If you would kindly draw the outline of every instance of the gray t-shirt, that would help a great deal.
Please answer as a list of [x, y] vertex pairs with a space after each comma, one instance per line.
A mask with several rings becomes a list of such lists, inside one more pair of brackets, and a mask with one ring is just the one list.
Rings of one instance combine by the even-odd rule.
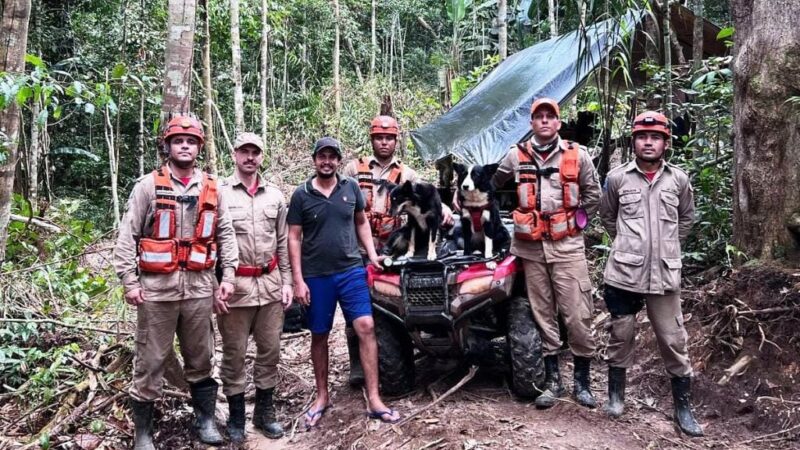
[[325, 196], [312, 186], [311, 178], [296, 188], [291, 198], [287, 218], [289, 225], [302, 225], [302, 244], [301, 253], [302, 273], [304, 278], [330, 275], [363, 265], [359, 250], [354, 217], [355, 212], [364, 211], [365, 201], [356, 180], [336, 174], [338, 183], [329, 197]]

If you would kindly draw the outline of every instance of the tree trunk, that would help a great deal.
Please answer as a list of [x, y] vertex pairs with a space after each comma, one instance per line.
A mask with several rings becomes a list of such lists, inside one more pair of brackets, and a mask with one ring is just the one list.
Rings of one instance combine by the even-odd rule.
[[142, 86], [140, 99], [139, 112], [138, 147], [138, 176], [141, 177], [145, 174], [144, 160], [145, 150], [145, 139], [144, 116], [145, 96], [145, 92]]
[[704, 42], [703, 38], [704, 10], [704, 0], [694, 0], [693, 11], [695, 16], [694, 20], [693, 35], [693, 66], [694, 70], [698, 70], [702, 66], [703, 54], [703, 46]]
[[[0, 111], [0, 158], [0, 262], [4, 261], [14, 182], [15, 169], [18, 158], [17, 150], [19, 133], [19, 108], [13, 100], [4, 110]], [[2, 18], [0, 25], [0, 72], [5, 72], [16, 76], [24, 73], [28, 30], [31, 8], [31, 0], [6, 0], [3, 5]]]
[[371, 5], [372, 5], [371, 12], [371, 46], [370, 69], [370, 78], [374, 77], [376, 63], [377, 51], [378, 46], [377, 41], [376, 21], [377, 7], [377, 0], [372, 0]]
[[202, 74], [204, 97], [203, 121], [205, 122], [205, 151], [206, 169], [209, 173], [216, 174], [218, 171], [218, 166], [216, 146], [214, 131], [214, 125], [212, 105], [213, 103], [213, 90], [211, 72], [211, 43], [209, 9], [209, 0], [203, 0], [204, 20], [204, 38], [202, 52]]
[[508, 55], [507, 40], [508, 42], [507, 25], [507, 0], [498, 0], [498, 4], [497, 23], [499, 32], [498, 35], [498, 50], [501, 61], [502, 60], [506, 59]]
[[734, 39], [734, 211], [733, 230], [734, 244], [749, 257], [770, 260], [790, 254], [798, 248], [800, 227], [800, 128], [798, 124], [798, 108], [786, 100], [797, 97], [800, 80], [800, 4], [795, 0], [733, 0], [731, 4], [735, 30]]
[[166, 117], [172, 114], [185, 114], [190, 112], [191, 102], [191, 75], [193, 55], [193, 47], [195, 27], [196, 0], [168, 0], [168, 29], [165, 53], [165, 78], [162, 111]]
[[550, 37], [553, 38], [558, 36], [558, 31], [556, 19], [557, 14], [556, 13], [556, 9], [555, 0], [548, 0], [548, 21], [550, 29]]
[[41, 152], [40, 147], [40, 125], [38, 120], [41, 110], [41, 101], [37, 96], [33, 101], [30, 125], [31, 126], [30, 143], [28, 154], [28, 165], [27, 169], [28, 175], [28, 199], [35, 210], [38, 203], [38, 188], [39, 182], [38, 178], [39, 166], [39, 160]]
[[244, 116], [244, 105], [241, 75], [241, 54], [239, 26], [239, 0], [230, 0], [230, 8], [232, 63], [232, 77], [234, 85], [234, 102], [235, 134], [237, 135], [245, 131]]
[[[111, 121], [111, 111], [107, 104], [104, 108], [104, 133], [106, 144], [108, 150], [110, 181], [110, 188], [112, 200], [112, 212], [114, 220], [114, 228], [118, 228], [120, 223], [120, 210], [118, 190], [119, 150], [115, 145], [115, 135], [114, 128]], [[106, 84], [109, 83], [108, 69], [105, 70]]]
[[340, 70], [340, 22], [339, 0], [333, 0], [334, 13], [335, 37], [333, 55], [333, 73], [334, 103], [337, 125], [342, 108], [341, 101]]
[[672, 105], [673, 101], [672, 96], [672, 78], [671, 37], [671, 23], [670, 4], [669, 0], [663, 0], [662, 12], [663, 16], [662, 28], [663, 36], [662, 46], [664, 61], [664, 70], [666, 77], [666, 91], [662, 107], [664, 113], [668, 119], [672, 119]]
[[270, 29], [268, 21], [268, 4], [267, 0], [262, 0], [261, 18], [262, 20], [262, 39], [260, 52], [261, 60], [261, 80], [260, 93], [261, 115], [261, 130], [262, 138], [265, 144], [267, 143], [267, 133], [268, 113], [267, 102], [268, 70], [268, 59], [269, 37]]

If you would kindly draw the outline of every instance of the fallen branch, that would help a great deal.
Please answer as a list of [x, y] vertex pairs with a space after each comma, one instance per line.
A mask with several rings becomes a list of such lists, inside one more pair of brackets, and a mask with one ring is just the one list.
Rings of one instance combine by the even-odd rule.
[[11, 274], [18, 273], [27, 272], [37, 270], [41, 268], [77, 259], [89, 254], [98, 253], [113, 249], [113, 247], [104, 247], [102, 248], [92, 249], [83, 252], [79, 254], [58, 260], [29, 267], [5, 272], [0, 273], [4, 277]]
[[0, 318], [0, 322], [15, 323], [32, 323], [51, 324], [67, 328], [98, 332], [107, 334], [122, 335], [130, 335], [133, 333], [105, 329], [75, 324], [71, 324], [52, 319], [27, 319], [5, 318]]
[[737, 313], [740, 315], [749, 315], [766, 314], [787, 312], [794, 311], [800, 311], [800, 307], [774, 307], [772, 308], [768, 308], [756, 310], [752, 310], [740, 311]]
[[716, 383], [719, 385], [725, 385], [735, 376], [739, 374], [744, 371], [747, 366], [755, 359], [752, 355], [744, 354], [737, 359], [729, 368], [725, 370], [725, 375]]
[[776, 432], [764, 435], [759, 436], [754, 438], [739, 442], [738, 445], [742, 445], [754, 442], [765, 439], [771, 437], [780, 435], [788, 433], [800, 428], [800, 425], [796, 425], [790, 428]]
[[15, 214], [10, 214], [10, 219], [17, 222], [26, 223], [26, 225], [32, 225], [36, 227], [52, 233], [59, 233], [63, 231], [60, 227], [54, 224], [48, 222], [42, 219], [32, 217], [28, 217]]
[[[468, 373], [455, 385], [435, 400], [431, 402], [399, 421], [396, 425], [398, 427], [403, 425], [415, 417], [433, 407], [457, 391], [474, 377], [478, 370], [478, 366], [471, 366]], [[387, 431], [391, 431], [391, 427]]]

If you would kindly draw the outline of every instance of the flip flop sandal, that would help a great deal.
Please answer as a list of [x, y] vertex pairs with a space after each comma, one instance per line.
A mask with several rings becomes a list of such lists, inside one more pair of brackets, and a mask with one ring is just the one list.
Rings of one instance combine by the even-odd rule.
[[[310, 410], [306, 411], [304, 419], [306, 428], [306, 432], [307, 431], [317, 426], [322, 417], [326, 411], [328, 409], [332, 406], [329, 404], [317, 410], [312, 412], [311, 408]], [[312, 425], [308, 424], [314, 421], [316, 418], [316, 422]]]
[[381, 411], [367, 411], [366, 415], [368, 418], [381, 420], [384, 423], [393, 424], [398, 422], [402, 419], [399, 417], [393, 420], [391, 419], [386, 419], [383, 417], [389, 415], [387, 416], [391, 417], [395, 415], [396, 412], [394, 409], [392, 409]]

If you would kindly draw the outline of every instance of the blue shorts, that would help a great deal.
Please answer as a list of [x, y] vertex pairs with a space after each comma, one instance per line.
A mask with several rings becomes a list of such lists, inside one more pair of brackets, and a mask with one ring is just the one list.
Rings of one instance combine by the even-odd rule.
[[349, 324], [360, 317], [372, 315], [371, 302], [367, 282], [366, 271], [364, 267], [356, 267], [345, 271], [326, 276], [310, 277], [304, 279], [310, 291], [311, 302], [306, 311], [308, 326], [312, 334], [328, 334], [332, 328], [337, 300], [339, 303], [346, 321]]

